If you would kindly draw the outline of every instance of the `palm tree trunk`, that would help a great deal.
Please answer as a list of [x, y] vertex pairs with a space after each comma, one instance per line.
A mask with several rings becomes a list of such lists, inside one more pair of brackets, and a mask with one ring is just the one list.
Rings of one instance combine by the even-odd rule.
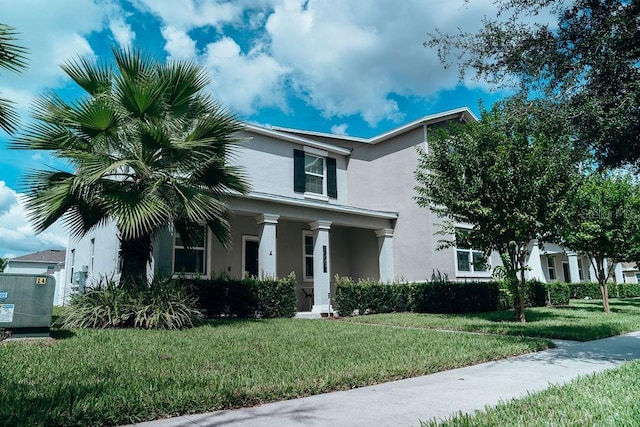
[[120, 280], [119, 285], [125, 289], [138, 289], [148, 287], [147, 272], [147, 265], [151, 263], [152, 244], [150, 235], [144, 235], [137, 238], [120, 238], [120, 261], [122, 265]]

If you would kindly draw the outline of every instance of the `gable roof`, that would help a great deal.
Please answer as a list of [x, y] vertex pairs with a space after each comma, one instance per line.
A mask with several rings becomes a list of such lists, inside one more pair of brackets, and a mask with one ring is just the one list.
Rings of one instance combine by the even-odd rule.
[[466, 123], [478, 121], [477, 117], [473, 113], [468, 107], [462, 107], [460, 108], [426, 116], [379, 135], [369, 138], [361, 138], [349, 136], [326, 133], [279, 127], [273, 127], [272, 130], [277, 132], [293, 134], [301, 136], [320, 137], [338, 140], [357, 142], [367, 144], [377, 144], [422, 126], [435, 124], [441, 122], [451, 120], [459, 120]]
[[33, 262], [51, 262], [62, 263], [65, 261], [66, 251], [64, 250], [58, 250], [50, 249], [12, 258], [7, 261]]

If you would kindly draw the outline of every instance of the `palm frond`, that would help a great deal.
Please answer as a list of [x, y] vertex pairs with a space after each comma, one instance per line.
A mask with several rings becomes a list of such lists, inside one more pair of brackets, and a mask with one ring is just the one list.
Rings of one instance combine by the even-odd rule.
[[13, 27], [5, 24], [0, 24], [0, 67], [13, 72], [20, 73], [27, 65], [26, 59], [27, 59], [28, 50], [25, 48], [15, 43], [18, 40], [16, 36], [19, 34]]
[[113, 72], [111, 68], [106, 64], [98, 64], [84, 56], [75, 60], [68, 61], [62, 64], [61, 67], [65, 73], [89, 94], [95, 96], [108, 92], [111, 88]]
[[9, 100], [0, 97], [0, 128], [6, 132], [11, 134], [15, 131], [18, 125], [19, 117], [14, 107], [15, 103]]

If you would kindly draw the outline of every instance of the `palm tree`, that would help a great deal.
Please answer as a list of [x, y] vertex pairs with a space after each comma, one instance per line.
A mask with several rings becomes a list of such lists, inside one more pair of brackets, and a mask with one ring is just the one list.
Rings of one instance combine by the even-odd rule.
[[[19, 73], [26, 67], [26, 57], [27, 49], [15, 44], [17, 32], [11, 26], [0, 23], [0, 68]], [[6, 132], [11, 134], [15, 131], [18, 121], [18, 116], [14, 108], [13, 102], [4, 98], [0, 98], [0, 128]]]
[[151, 260], [153, 235], [172, 226], [187, 244], [193, 243], [198, 227], [206, 224], [224, 246], [230, 243], [230, 213], [224, 198], [231, 192], [246, 193], [248, 187], [240, 169], [228, 164], [243, 125], [203, 91], [209, 81], [202, 68], [187, 61], [162, 64], [136, 50], [113, 50], [116, 65], [98, 64], [83, 58], [65, 63], [62, 68], [87, 94], [70, 104], [53, 93], [40, 97], [35, 105], [32, 124], [12, 141], [11, 148], [51, 151], [54, 156], [67, 160], [73, 171], [53, 170], [33, 170], [26, 175], [26, 208], [35, 229], [40, 233], [61, 217], [73, 237], [81, 237], [94, 228], [113, 220], [118, 229], [122, 262], [121, 286], [132, 287], [146, 284], [146, 266]]

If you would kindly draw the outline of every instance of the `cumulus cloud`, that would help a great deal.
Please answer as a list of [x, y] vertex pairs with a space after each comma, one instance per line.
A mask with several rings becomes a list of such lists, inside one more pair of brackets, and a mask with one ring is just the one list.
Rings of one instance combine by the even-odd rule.
[[165, 45], [165, 50], [169, 55], [168, 59], [194, 59], [196, 56], [196, 45], [195, 40], [191, 39], [188, 34], [184, 31], [172, 26], [166, 26], [161, 31], [166, 42]]
[[[397, 102], [398, 97], [434, 98], [443, 90], [456, 88], [458, 77], [456, 70], [445, 70], [434, 52], [422, 47], [428, 33], [438, 28], [446, 32], [454, 32], [458, 28], [472, 31], [480, 27], [482, 16], [496, 13], [492, 0], [433, 2], [418, 0], [366, 0], [355, 2], [339, 0], [274, 0], [225, 2], [214, 0], [187, 0], [172, 2], [156, 2], [149, 0], [138, 0], [137, 6], [161, 18], [167, 51], [171, 57], [201, 55], [199, 59], [211, 72], [214, 78], [213, 91], [220, 100], [245, 114], [251, 114], [261, 107], [276, 107], [287, 111], [286, 98], [282, 94], [287, 89], [328, 118], [345, 117], [359, 115], [372, 127], [382, 120], [402, 121], [404, 116]], [[205, 49], [196, 53], [195, 42], [188, 34], [192, 29], [214, 27]], [[468, 87], [477, 87], [478, 83], [467, 81]], [[224, 33], [230, 27], [235, 28], [235, 33]], [[236, 38], [238, 33], [242, 34], [242, 44]]]
[[121, 48], [125, 48], [130, 47], [135, 39], [135, 34], [132, 29], [130, 25], [125, 22], [124, 17], [116, 15], [109, 20], [109, 28], [114, 37]]
[[331, 129], [331, 133], [338, 135], [348, 135], [347, 132], [348, 124], [344, 123], [341, 124], [332, 126]]
[[26, 213], [23, 202], [23, 196], [6, 185], [4, 181], [0, 181], [0, 257], [14, 257], [37, 251], [49, 249], [62, 249], [66, 247], [67, 241], [67, 234], [60, 224], [56, 223], [40, 234], [36, 234], [26, 218]]
[[261, 45], [257, 46], [246, 54], [242, 52], [239, 45], [230, 37], [225, 37], [218, 41], [207, 45], [203, 62], [204, 67], [211, 73], [212, 81], [211, 88], [216, 98], [225, 104], [233, 107], [236, 111], [249, 115], [254, 113], [257, 109], [267, 107], [276, 107], [285, 110], [286, 106], [284, 83], [285, 77], [290, 70], [265, 53]]

